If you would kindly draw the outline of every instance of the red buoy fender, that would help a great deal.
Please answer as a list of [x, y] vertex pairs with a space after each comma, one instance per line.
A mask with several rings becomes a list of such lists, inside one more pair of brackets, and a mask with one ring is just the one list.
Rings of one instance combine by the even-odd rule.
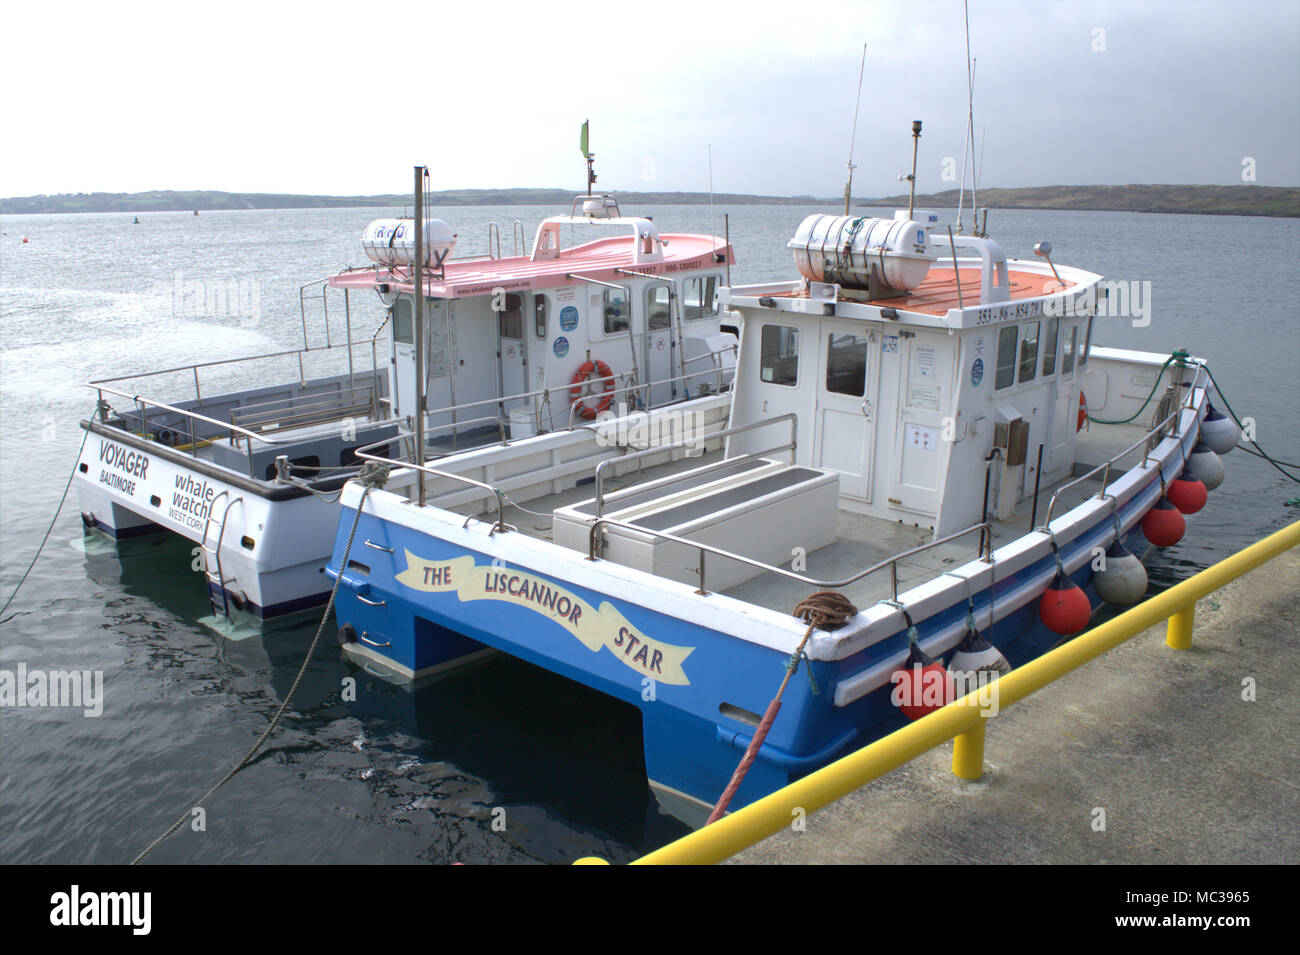
[[1085, 425], [1087, 418], [1087, 407], [1086, 398], [1081, 390], [1079, 398], [1079, 407], [1077, 420], [1076, 431], [1081, 430]]
[[[573, 376], [570, 394], [575, 412], [585, 419], [592, 420], [610, 407], [616, 386], [610, 367], [600, 359], [592, 359], [585, 362]], [[588, 383], [594, 380], [596, 384], [592, 386], [595, 390], [591, 394], [587, 394]]]
[[891, 702], [900, 709], [909, 720], [915, 720], [952, 702], [955, 697], [954, 682], [951, 674], [943, 664], [928, 656], [917, 644], [913, 643], [907, 659], [901, 667], [892, 674], [890, 680], [894, 687], [891, 693]]
[[1144, 535], [1154, 546], [1167, 547], [1177, 543], [1185, 533], [1186, 525], [1183, 515], [1166, 497], [1162, 497], [1143, 518], [1141, 526]]
[[1092, 609], [1088, 596], [1062, 572], [1059, 570], [1040, 600], [1039, 615], [1043, 623], [1054, 632], [1063, 635], [1078, 633], [1086, 628], [1091, 617]]
[[1189, 471], [1185, 469], [1183, 473], [1168, 486], [1167, 493], [1168, 500], [1183, 514], [1193, 514], [1201, 510], [1207, 501], [1208, 493], [1205, 484]]

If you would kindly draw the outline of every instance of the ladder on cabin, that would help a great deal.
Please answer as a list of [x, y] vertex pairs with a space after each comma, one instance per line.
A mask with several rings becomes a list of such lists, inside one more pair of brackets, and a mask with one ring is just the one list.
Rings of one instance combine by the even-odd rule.
[[[217, 537], [213, 548], [208, 546], [210, 528], [213, 523], [212, 516], [220, 500], [224, 497], [229, 498], [229, 492], [223, 489], [213, 500], [209, 506], [200, 543], [200, 548], [210, 606], [214, 617], [220, 614], [229, 619], [230, 615], [229, 598], [227, 590], [227, 583], [233, 583], [234, 577], [227, 581], [222, 571], [220, 551], [230, 510], [236, 504], [242, 503], [242, 496], [228, 500], [222, 514]], [[217, 603], [217, 594], [220, 594], [221, 608]]]

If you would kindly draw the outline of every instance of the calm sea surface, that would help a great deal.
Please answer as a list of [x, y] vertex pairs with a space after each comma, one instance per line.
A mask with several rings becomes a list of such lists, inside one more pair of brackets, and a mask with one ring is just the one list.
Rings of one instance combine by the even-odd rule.
[[[567, 862], [589, 853], [624, 862], [687, 831], [657, 809], [644, 781], [638, 717], [594, 692], [507, 657], [412, 693], [378, 683], [340, 660], [331, 622], [292, 708], [257, 759], [208, 802], [205, 832], [183, 828], [149, 857], [156, 862]], [[0, 668], [103, 670], [104, 715], [86, 719], [79, 710], [0, 709], [0, 862], [117, 863], [128, 861], [209, 788], [255, 740], [286, 693], [319, 620], [309, 615], [271, 626], [260, 637], [230, 642], [197, 622], [209, 612], [188, 542], [167, 535], [140, 538], [118, 545], [83, 535], [73, 492], [35, 569], [0, 625]], [[296, 347], [302, 341], [299, 286], [363, 259], [358, 238], [365, 223], [394, 209], [141, 214], [9, 216], [0, 221], [0, 603], [10, 595], [56, 508], [94, 401], [89, 379]], [[1142, 329], [1117, 318], [1099, 323], [1098, 343], [1164, 352], [1179, 345], [1208, 358], [1239, 415], [1255, 417], [1259, 442], [1283, 460], [1300, 461], [1299, 220], [1072, 212], [994, 212], [989, 229], [1011, 257], [1030, 257], [1034, 241], [1051, 240], [1054, 260], [1123, 281], [1151, 282], [1151, 323]], [[1152, 581], [1168, 586], [1296, 518], [1298, 487], [1260, 460], [1235, 451], [1225, 461], [1229, 476], [1177, 546], [1152, 557]], [[735, 283], [793, 277], [787, 241], [803, 216], [824, 206], [658, 206], [626, 211], [651, 214], [664, 231], [717, 231], [727, 210], [737, 257]], [[504, 252], [511, 254], [511, 221], [521, 219], [530, 240], [540, 218], [563, 210], [535, 207], [434, 209], [459, 232], [461, 253], [486, 252], [489, 221], [502, 222]], [[227, 284], [238, 303], [219, 315], [197, 315], [174, 290], [196, 280]], [[354, 335], [371, 334], [381, 317], [379, 303], [358, 298], [352, 313]], [[203, 378], [204, 391], [258, 382], [245, 373]], [[341, 700], [341, 679], [359, 675], [357, 702]], [[324, 343], [318, 303], [307, 328], [313, 345]], [[156, 397], [184, 396], [193, 379], [178, 379]], [[343, 317], [331, 302], [330, 333], [341, 336]], [[276, 380], [297, 374], [285, 363]]]

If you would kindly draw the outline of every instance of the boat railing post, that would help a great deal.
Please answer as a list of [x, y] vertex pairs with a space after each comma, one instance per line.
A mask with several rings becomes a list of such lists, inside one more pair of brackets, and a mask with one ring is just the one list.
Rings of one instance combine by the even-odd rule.
[[891, 586], [891, 599], [897, 603], [898, 596], [897, 561], [897, 559], [890, 560]]
[[349, 383], [351, 387], [355, 388], [355, 377], [353, 351], [353, 343], [351, 335], [349, 289], [345, 288], [344, 293], [345, 315], [345, 327], [347, 339], [347, 351], [349, 370]]
[[201, 402], [201, 397], [197, 363], [193, 367], [193, 374], [195, 386], [196, 402]]
[[699, 584], [696, 594], [708, 596], [708, 592], [705, 586], [705, 568], [706, 550], [703, 548], [699, 548], [698, 572]]
[[1167, 627], [1166, 643], [1169, 648], [1176, 650], [1190, 650], [1195, 605], [1194, 601], [1168, 618]]

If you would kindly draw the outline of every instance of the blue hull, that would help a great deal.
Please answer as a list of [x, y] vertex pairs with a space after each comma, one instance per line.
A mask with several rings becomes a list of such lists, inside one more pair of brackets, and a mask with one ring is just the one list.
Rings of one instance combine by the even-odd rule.
[[[368, 513], [361, 516], [355, 539], [381, 541], [393, 552], [353, 551], [336, 600], [337, 622], [361, 655], [409, 679], [440, 671], [491, 649], [502, 651], [639, 708], [646, 770], [650, 783], [684, 797], [699, 808], [712, 805], [725, 787], [784, 674], [788, 654], [656, 609], [653, 583], [636, 591], [645, 602], [616, 599], [532, 567], [505, 564], [486, 550], [472, 550]], [[837, 684], [898, 657], [908, 646], [904, 626], [895, 632], [842, 660], [804, 662], [786, 690], [781, 711], [731, 807], [739, 808], [905, 723], [887, 683], [842, 707], [833, 703]], [[1015, 667], [1064, 641], [1040, 621], [1035, 598], [983, 631]], [[1066, 565], [1082, 564], [1071, 576], [1098, 606], [1086, 555], [1108, 543], [1114, 526], [1108, 513], [1060, 547]], [[1119, 509], [1125, 543], [1139, 554], [1148, 546], [1137, 525], [1160, 493], [1154, 478]], [[996, 581], [992, 596], [987, 586], [973, 595], [978, 611], [1055, 568], [1051, 554]], [[916, 622], [921, 641], [966, 619], [965, 599]], [[327, 575], [336, 578], [356, 511], [345, 507]]]

